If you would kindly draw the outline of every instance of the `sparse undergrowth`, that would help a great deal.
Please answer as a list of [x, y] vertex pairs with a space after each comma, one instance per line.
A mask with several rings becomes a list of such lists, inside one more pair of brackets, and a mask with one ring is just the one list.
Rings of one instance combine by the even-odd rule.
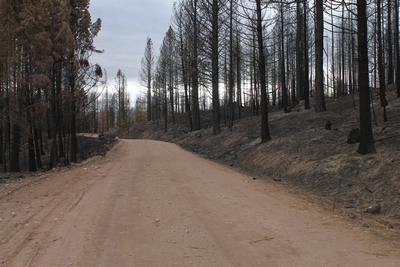
[[[116, 140], [112, 137], [108, 136], [102, 136], [98, 137], [98, 134], [79, 134], [77, 138], [78, 138], [78, 152], [77, 157], [78, 163], [86, 160], [92, 157], [97, 156], [105, 156], [115, 143]], [[28, 171], [17, 173], [11, 173], [9, 172], [0, 174], [0, 183], [8, 183], [20, 179], [33, 176], [39, 176], [49, 171], [57, 171], [64, 167], [70, 167], [74, 164], [65, 164], [64, 159], [60, 159], [60, 163], [56, 167], [51, 170], [46, 166], [48, 166], [50, 151], [50, 145], [43, 157], [42, 155], [42, 164], [44, 165], [41, 169], [36, 172], [28, 172]], [[25, 159], [22, 164], [27, 165], [28, 163]]]
[[[382, 109], [375, 107], [374, 137], [378, 153], [364, 156], [357, 153], [358, 144], [347, 144], [348, 133], [353, 129], [359, 127], [358, 117], [359, 111], [353, 107], [359, 101], [352, 96], [345, 96], [338, 99], [327, 99], [327, 112], [317, 113], [313, 110], [304, 110], [301, 102], [291, 113], [284, 113], [280, 110], [271, 110], [269, 118], [272, 140], [265, 144], [260, 144], [260, 117], [251, 116], [235, 121], [233, 131], [229, 131], [227, 127], [223, 127], [222, 134], [216, 136], [212, 135], [211, 112], [203, 115], [203, 129], [195, 132], [188, 132], [187, 115], [179, 115], [177, 125], [168, 124], [169, 131], [165, 134], [162, 120], [159, 127], [155, 122], [138, 123], [131, 127], [117, 130], [109, 134], [123, 138], [150, 139], [173, 142], [188, 150], [207, 158], [221, 162], [251, 174], [257, 179], [271, 180], [275, 183], [283, 184], [290, 191], [294, 191], [306, 197], [314, 203], [343, 216], [353, 222], [361, 222], [362, 226], [371, 231], [395, 239], [400, 237], [400, 167], [399, 163], [400, 141], [400, 99], [396, 98], [393, 88], [388, 93], [389, 105], [387, 109], [389, 121], [383, 122]], [[367, 208], [376, 205], [381, 207], [379, 214], [371, 214]], [[326, 130], [325, 125], [328, 120], [332, 123], [332, 130]], [[379, 99], [375, 96], [374, 103], [378, 107]]]

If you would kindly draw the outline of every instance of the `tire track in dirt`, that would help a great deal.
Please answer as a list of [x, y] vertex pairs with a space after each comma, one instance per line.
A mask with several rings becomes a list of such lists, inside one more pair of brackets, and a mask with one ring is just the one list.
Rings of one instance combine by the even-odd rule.
[[[91, 171], [92, 166], [85, 167], [82, 165], [73, 170], [50, 174], [37, 178], [18, 188], [0, 198], [1, 210], [14, 210], [16, 217], [8, 216], [8, 220], [3, 220], [1, 225], [0, 236], [0, 249], [1, 266], [13, 266], [12, 262], [17, 261], [23, 266], [29, 266], [43, 247], [50, 242], [48, 239], [50, 234], [57, 226], [57, 222], [63, 219], [64, 216], [79, 203], [86, 192], [90, 190], [96, 180], [91, 178], [90, 176], [82, 177], [82, 169], [86, 172]], [[85, 178], [85, 183], [80, 182], [81, 178]], [[62, 176], [68, 174], [68, 179]]]
[[206, 160], [182, 150], [175, 145], [154, 141], [122, 140], [103, 158], [96, 158], [71, 170], [51, 175], [14, 192], [0, 201], [0, 216], [16, 211], [16, 217], [7, 216], [0, 224], [0, 266], [230, 266], [398, 266], [400, 258], [398, 249], [356, 228], [347, 228], [333, 215], [285, 192], [274, 184], [252, 179], [229, 168]]

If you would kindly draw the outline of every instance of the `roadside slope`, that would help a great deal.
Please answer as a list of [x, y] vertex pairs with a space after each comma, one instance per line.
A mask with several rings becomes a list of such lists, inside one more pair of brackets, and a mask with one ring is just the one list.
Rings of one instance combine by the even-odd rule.
[[[390, 238], [394, 241], [400, 240], [400, 169], [399, 165], [400, 139], [400, 98], [396, 98], [396, 92], [392, 85], [387, 92], [389, 103], [387, 108], [389, 121], [383, 122], [382, 110], [377, 105], [379, 98], [378, 92], [373, 92], [375, 106], [373, 118], [377, 120], [373, 127], [377, 154], [362, 156], [357, 153], [358, 144], [347, 144], [348, 135], [352, 129], [359, 127], [357, 103], [357, 96], [345, 96], [335, 99], [327, 99], [328, 112], [317, 113], [313, 110], [304, 110], [303, 103], [292, 109], [291, 113], [286, 113], [271, 106], [269, 119], [272, 140], [265, 144], [260, 144], [260, 117], [251, 115], [252, 110], [248, 108], [242, 110], [242, 119], [234, 121], [233, 132], [223, 126], [221, 135], [214, 136], [212, 132], [212, 113], [202, 113], [202, 130], [189, 133], [187, 114], [177, 116], [177, 125], [168, 124], [168, 133], [164, 133], [163, 121], [158, 128], [156, 122], [138, 123], [128, 128], [120, 129], [112, 134], [124, 138], [161, 140], [175, 143], [190, 151], [248, 173], [259, 179], [270, 180], [284, 185], [288, 191], [293, 191], [329, 211], [342, 216], [344, 220], [363, 226], [365, 230]], [[366, 213], [369, 206], [380, 205], [381, 209], [379, 214]], [[331, 122], [332, 130], [325, 130], [327, 121]]]

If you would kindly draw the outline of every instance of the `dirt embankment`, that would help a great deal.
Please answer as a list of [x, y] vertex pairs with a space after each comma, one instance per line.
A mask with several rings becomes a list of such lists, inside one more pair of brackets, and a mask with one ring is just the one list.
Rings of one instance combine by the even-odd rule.
[[[122, 138], [147, 139], [161, 140], [175, 143], [188, 150], [252, 174], [255, 179], [272, 179], [277, 183], [285, 184], [289, 190], [297, 193], [354, 223], [360, 223], [368, 231], [377, 232], [382, 235], [400, 239], [400, 167], [399, 163], [400, 141], [400, 99], [396, 98], [395, 92], [392, 87], [388, 93], [389, 105], [387, 109], [389, 121], [384, 123], [377, 92], [374, 92], [373, 129], [377, 154], [363, 156], [357, 153], [358, 144], [346, 144], [350, 130], [359, 127], [358, 97], [346, 96], [336, 99], [327, 99], [327, 112], [317, 113], [313, 110], [304, 110], [301, 103], [286, 114], [281, 110], [271, 109], [269, 118], [272, 140], [265, 144], [260, 144], [260, 116], [251, 116], [251, 109], [243, 109], [243, 119], [235, 120], [233, 132], [222, 126], [222, 134], [215, 137], [212, 133], [211, 114], [204, 113], [201, 131], [189, 132], [187, 115], [179, 115], [177, 125], [168, 124], [168, 133], [164, 132], [163, 124], [161, 120], [158, 127], [155, 122], [142, 123], [111, 133]], [[380, 205], [380, 212], [374, 215], [368, 207]], [[328, 120], [332, 123], [332, 130], [324, 129]]]

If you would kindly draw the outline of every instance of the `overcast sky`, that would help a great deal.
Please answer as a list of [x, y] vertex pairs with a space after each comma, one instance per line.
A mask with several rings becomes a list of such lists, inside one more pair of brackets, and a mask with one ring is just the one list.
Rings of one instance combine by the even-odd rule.
[[145, 91], [140, 86], [138, 82], [138, 75], [144, 53], [147, 37], [150, 37], [153, 41], [155, 51], [158, 52], [171, 20], [173, 4], [173, 0], [90, 0], [90, 11], [93, 23], [100, 17], [102, 21], [102, 29], [95, 41], [95, 45], [97, 49], [104, 50], [104, 53], [99, 55], [93, 55], [91, 59], [91, 63], [97, 63], [106, 69], [108, 78], [108, 86], [109, 90], [114, 90], [115, 86], [115, 79], [118, 69], [121, 69], [128, 79], [128, 89], [130, 93], [131, 103], [135, 101], [136, 97], [140, 90]]

